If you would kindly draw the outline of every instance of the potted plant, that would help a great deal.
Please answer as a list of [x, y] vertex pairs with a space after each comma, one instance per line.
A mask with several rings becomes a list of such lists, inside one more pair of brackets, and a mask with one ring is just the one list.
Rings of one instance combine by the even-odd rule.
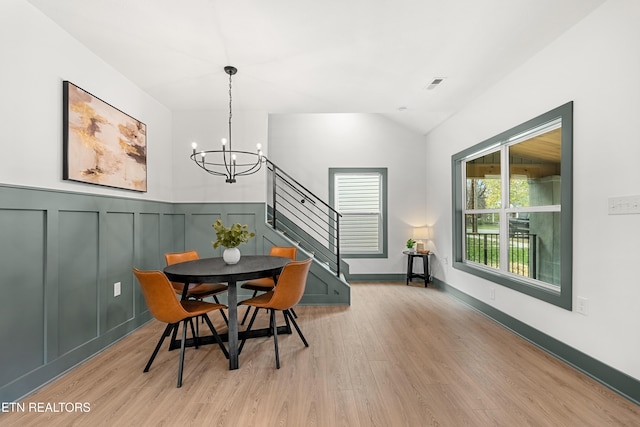
[[226, 264], [236, 264], [240, 259], [241, 255], [238, 246], [242, 243], [248, 242], [250, 238], [254, 237], [255, 233], [248, 231], [248, 225], [242, 225], [238, 223], [233, 224], [229, 227], [226, 227], [219, 218], [212, 226], [215, 231], [217, 240], [213, 244], [213, 248], [216, 249], [220, 246], [224, 246], [223, 257]]
[[409, 252], [413, 252], [415, 251], [414, 246], [416, 242], [414, 239], [410, 238], [409, 238], [406, 243], [406, 247], [408, 248]]

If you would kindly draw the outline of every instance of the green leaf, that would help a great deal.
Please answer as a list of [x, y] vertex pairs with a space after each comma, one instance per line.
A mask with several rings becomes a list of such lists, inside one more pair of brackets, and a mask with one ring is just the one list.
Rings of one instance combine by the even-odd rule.
[[219, 218], [212, 226], [215, 231], [217, 240], [213, 244], [213, 248], [216, 249], [220, 246], [228, 248], [236, 247], [243, 243], [248, 242], [250, 238], [254, 237], [255, 233], [248, 231], [248, 225], [243, 225], [236, 223], [231, 225], [231, 227], [226, 227]]

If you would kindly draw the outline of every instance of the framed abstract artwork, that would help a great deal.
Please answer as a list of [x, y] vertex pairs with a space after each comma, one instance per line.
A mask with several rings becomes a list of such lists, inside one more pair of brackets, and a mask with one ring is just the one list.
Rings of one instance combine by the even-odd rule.
[[141, 192], [147, 192], [146, 143], [146, 125], [68, 81], [63, 81], [63, 179]]

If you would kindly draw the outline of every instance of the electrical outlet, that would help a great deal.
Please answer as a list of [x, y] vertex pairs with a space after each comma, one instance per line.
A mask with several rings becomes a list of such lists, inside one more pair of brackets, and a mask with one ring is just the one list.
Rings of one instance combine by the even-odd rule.
[[576, 312], [586, 316], [587, 314], [588, 316], [588, 299], [583, 297], [577, 297], [577, 301]]
[[121, 293], [121, 282], [118, 282], [114, 283], [114, 288], [113, 286], [114, 293], [114, 297], [116, 297], [120, 295]]
[[490, 289], [490, 298], [491, 300], [495, 300], [495, 288], [493, 287], [491, 288]]

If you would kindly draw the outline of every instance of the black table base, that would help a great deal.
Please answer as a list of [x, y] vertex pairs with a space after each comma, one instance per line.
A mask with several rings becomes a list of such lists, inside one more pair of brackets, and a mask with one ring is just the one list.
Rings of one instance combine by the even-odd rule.
[[[242, 331], [238, 333], [238, 341], [242, 341], [245, 337], [248, 339], [271, 336], [272, 332], [270, 328], [265, 328], [252, 330], [248, 332]], [[207, 335], [198, 337], [198, 345], [218, 344], [217, 343], [213, 335]], [[169, 351], [181, 348], [181, 339], [173, 338], [170, 343]], [[285, 334], [292, 334], [292, 330], [289, 326], [278, 326], [277, 331], [278, 335]], [[185, 347], [195, 347], [195, 338], [188, 338], [185, 342]], [[219, 336], [223, 342], [228, 342], [229, 338], [228, 333], [220, 333]]]
[[[228, 283], [228, 332], [225, 336], [228, 342], [229, 360], [229, 370], [239, 369], [238, 350], [242, 332], [238, 331], [237, 301], [237, 282], [266, 277], [272, 277], [280, 273], [283, 267], [292, 260], [285, 257], [251, 255], [242, 257], [238, 263], [232, 265], [226, 264], [222, 258], [207, 258], [169, 265], [163, 271], [171, 281], [188, 284], [195, 283]], [[188, 286], [184, 286], [183, 299], [186, 298]], [[173, 335], [171, 347], [175, 348], [176, 339]], [[195, 346], [192, 339], [190, 345]]]

